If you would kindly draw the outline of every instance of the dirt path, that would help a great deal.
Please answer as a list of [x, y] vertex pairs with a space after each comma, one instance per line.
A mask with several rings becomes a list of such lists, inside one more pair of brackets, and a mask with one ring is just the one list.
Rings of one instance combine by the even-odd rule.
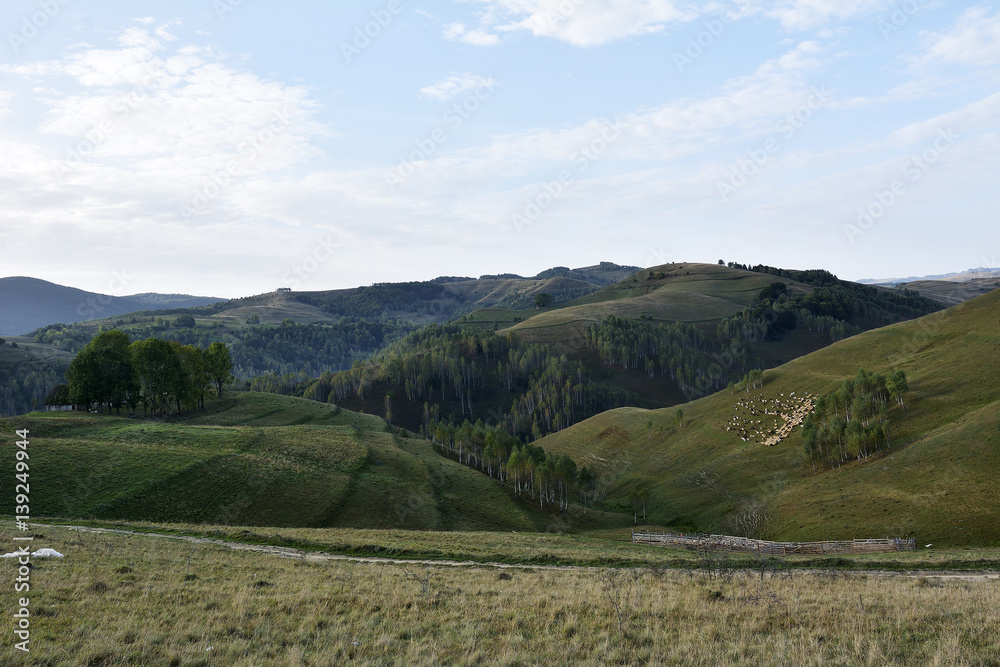
[[[514, 564], [491, 562], [469, 561], [397, 559], [384, 557], [352, 556], [309, 551], [294, 548], [236, 542], [209, 538], [80, 526], [37, 524], [31, 526], [62, 529], [99, 534], [115, 534], [183, 541], [194, 544], [207, 544], [227, 547], [233, 550], [258, 553], [313, 563], [340, 561], [367, 564], [423, 565], [446, 567], [479, 567], [501, 569], [544, 570], [555, 571], [599, 571], [605, 568], [595, 566]], [[921, 578], [951, 581], [985, 582], [1000, 580], [1000, 572], [919, 571], [852, 570], [838, 573], [839, 576], [855, 576], [864, 575], [872, 577], [901, 578]], [[803, 569], [795, 571], [805, 573], [827, 573], [820, 570]]]

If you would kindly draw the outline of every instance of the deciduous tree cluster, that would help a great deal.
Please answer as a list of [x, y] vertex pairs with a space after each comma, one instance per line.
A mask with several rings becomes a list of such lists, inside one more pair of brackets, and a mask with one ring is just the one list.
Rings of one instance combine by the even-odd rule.
[[164, 415], [175, 409], [203, 407], [206, 395], [213, 390], [220, 398], [226, 385], [232, 378], [232, 360], [226, 345], [218, 342], [205, 349], [153, 338], [132, 342], [127, 334], [119, 330], [101, 332], [75, 357], [67, 372], [68, 395], [72, 403], [88, 409], [95, 405], [110, 412], [125, 407], [131, 412], [140, 404], [154, 415]]
[[887, 376], [860, 369], [856, 378], [847, 380], [833, 393], [818, 397], [814, 412], [806, 418], [802, 426], [805, 452], [814, 468], [827, 466], [834, 467], [852, 459], [865, 460], [874, 453], [891, 450], [890, 419], [890, 401], [905, 408], [904, 397], [909, 388], [904, 370], [895, 370]]

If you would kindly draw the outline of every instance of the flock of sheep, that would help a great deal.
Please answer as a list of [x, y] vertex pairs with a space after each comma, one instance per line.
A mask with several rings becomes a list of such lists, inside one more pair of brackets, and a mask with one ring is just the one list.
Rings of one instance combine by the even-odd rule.
[[[734, 407], [735, 414], [725, 428], [729, 432], [734, 432], [745, 442], [760, 443], [766, 446], [774, 446], [790, 435], [795, 427], [800, 425], [813, 410], [815, 401], [818, 396], [807, 393], [799, 398], [793, 391], [787, 398], [781, 393], [778, 398], [769, 399], [761, 395], [741, 398]], [[760, 416], [769, 416], [777, 418], [766, 422]], [[778, 426], [778, 419], [785, 421]]]

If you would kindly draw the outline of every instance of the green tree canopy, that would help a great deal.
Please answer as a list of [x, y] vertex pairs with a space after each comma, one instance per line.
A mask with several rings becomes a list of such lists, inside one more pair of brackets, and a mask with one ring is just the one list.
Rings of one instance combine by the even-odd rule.
[[553, 299], [552, 295], [545, 293], [537, 293], [534, 298], [534, 302], [535, 308], [543, 308], [548, 306], [553, 303]]
[[205, 371], [216, 387], [218, 398], [222, 397], [225, 386], [234, 379], [232, 374], [233, 362], [228, 348], [224, 343], [214, 342], [205, 353]]

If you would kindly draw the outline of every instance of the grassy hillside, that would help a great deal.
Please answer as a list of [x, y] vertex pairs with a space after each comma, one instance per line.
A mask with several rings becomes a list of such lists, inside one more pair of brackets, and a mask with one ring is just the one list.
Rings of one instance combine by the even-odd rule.
[[968, 279], [959, 281], [951, 279], [943, 280], [927, 280], [915, 281], [901, 284], [897, 288], [914, 290], [927, 297], [935, 299], [950, 306], [983, 295], [1000, 287], [1000, 277], [987, 277], [989, 278]]
[[651, 491], [648, 507], [650, 521], [698, 530], [726, 530], [728, 517], [749, 504], [762, 503], [774, 520], [774, 534], [784, 539], [813, 539], [914, 534], [922, 544], [1000, 544], [1000, 498], [994, 485], [1000, 468], [1000, 336], [995, 324], [1000, 318], [1000, 290], [933, 315], [858, 335], [764, 373], [765, 386], [754, 394], [774, 399], [782, 395], [830, 392], [863, 367], [878, 373], [901, 367], [908, 375], [911, 389], [905, 409], [896, 406], [890, 413], [894, 451], [886, 456], [815, 473], [805, 460], [800, 430], [774, 448], [744, 442], [725, 428], [742, 393], [723, 392], [685, 405], [683, 428], [674, 419], [674, 410], [623, 409], [603, 414], [540, 441], [549, 451], [569, 454], [581, 465], [599, 465], [610, 485], [610, 496], [625, 502], [629, 490], [645, 486]]
[[809, 291], [808, 286], [765, 274], [708, 264], [675, 263], [643, 270], [624, 280], [559, 308], [549, 309], [513, 326], [513, 330], [529, 342], [582, 342], [584, 328], [610, 315], [633, 318], [646, 316], [654, 320], [697, 323], [711, 321], [734, 315], [751, 305], [761, 290], [773, 282], [785, 282], [800, 291]]
[[[13, 436], [15, 429], [30, 429], [31, 498], [33, 515], [81, 518], [121, 519], [272, 526], [394, 528], [453, 530], [545, 530], [555, 520], [549, 515], [536, 512], [533, 505], [516, 503], [502, 484], [437, 454], [427, 441], [391, 434], [381, 419], [301, 399], [259, 394], [237, 394], [189, 418], [160, 422], [73, 413], [32, 415], [0, 422], [0, 430]], [[582, 526], [621, 525], [622, 519], [592, 512]], [[0, 488], [13, 495], [13, 475]], [[557, 528], [567, 528], [572, 520], [559, 519]]]

